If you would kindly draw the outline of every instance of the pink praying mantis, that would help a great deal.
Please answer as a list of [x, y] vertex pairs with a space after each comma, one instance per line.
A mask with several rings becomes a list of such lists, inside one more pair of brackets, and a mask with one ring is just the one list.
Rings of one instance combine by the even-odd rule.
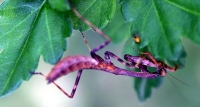
[[[89, 21], [86, 19], [71, 5], [71, 8], [73, 11], [77, 16], [79, 18], [92, 28], [94, 30], [106, 39], [106, 41], [100, 45], [90, 51], [90, 53], [91, 57], [82, 55], [67, 56], [67, 57], [59, 61], [52, 69], [50, 73], [46, 76], [40, 72], [29, 72], [32, 74], [38, 74], [44, 76], [48, 82], [48, 83], [52, 83], [56, 85], [64, 94], [70, 98], [73, 98], [77, 88], [82, 72], [85, 69], [92, 69], [106, 72], [111, 73], [117, 75], [121, 75], [134, 77], [143, 78], [155, 78], [161, 76], [165, 76], [166, 74], [166, 70], [168, 70], [174, 72], [176, 71], [177, 67], [172, 68], [164, 63], [160, 61], [158, 61], [149, 53], [148, 52], [144, 53], [140, 52], [141, 56], [134, 56], [127, 54], [124, 55], [124, 59], [127, 61], [124, 61], [118, 57], [113, 53], [109, 51], [106, 51], [105, 54], [104, 59], [97, 55], [96, 52], [107, 46], [110, 42], [110, 38], [94, 25]], [[60, 86], [57, 85], [54, 81], [62, 76], [66, 75], [77, 70], [78, 70], [78, 72], [71, 94], [69, 94], [63, 90]], [[123, 69], [116, 66], [111, 62], [110, 57], [114, 58], [115, 59], [125, 65], [131, 68], [139, 68], [141, 72], [135, 72], [137, 71]], [[152, 73], [148, 71], [147, 66], [157, 68], [156, 72]], [[83, 32], [82, 34], [86, 44], [90, 50], [89, 46], [85, 38], [84, 37]]]

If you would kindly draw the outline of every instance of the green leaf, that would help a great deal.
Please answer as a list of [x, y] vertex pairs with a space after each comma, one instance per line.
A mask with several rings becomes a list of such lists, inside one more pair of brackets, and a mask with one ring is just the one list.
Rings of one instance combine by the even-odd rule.
[[131, 33], [134, 34], [139, 34], [141, 37], [142, 42], [141, 42], [140, 46], [141, 48], [147, 46], [152, 54], [157, 58], [160, 59], [167, 59], [167, 61], [175, 63], [178, 63], [183, 65], [183, 60], [186, 56], [185, 52], [181, 43], [181, 36], [187, 37], [188, 38], [198, 44], [200, 44], [200, 1], [196, 0], [160, 0], [121, 0], [122, 10], [125, 20], [132, 23]]
[[126, 39], [131, 35], [130, 32], [130, 25], [131, 25], [130, 23], [126, 23], [123, 18], [120, 10], [120, 6], [117, 2], [117, 9], [113, 19], [108, 24], [102, 31], [105, 33], [111, 38], [112, 42], [121, 42]]
[[66, 0], [48, 0], [48, 1], [50, 5], [53, 9], [57, 9], [59, 11], [63, 12], [69, 10], [70, 8], [69, 4], [67, 4]]
[[[163, 61], [167, 61], [171, 65], [175, 63], [180, 66], [184, 65], [184, 58], [186, 57], [186, 53], [181, 43], [181, 37], [186, 37], [188, 38], [197, 44], [200, 44], [200, 9], [199, 4], [200, 6], [200, 1], [178, 0], [133, 0], [135, 1], [129, 0], [121, 0], [122, 12], [125, 20], [132, 23], [131, 31], [132, 35], [137, 34], [141, 38], [141, 42], [139, 43], [140, 49], [139, 51], [146, 52], [150, 51], [154, 57]], [[152, 80], [144, 79], [136, 79], [135, 83], [135, 87], [138, 96], [141, 101], [145, 101], [149, 96], [150, 98], [152, 88], [156, 86], [157, 87], [161, 83], [161, 79], [154, 80], [152, 85]], [[125, 49], [129, 54], [133, 54], [130, 49], [126, 45]], [[129, 40], [133, 43], [128, 45], [131, 46], [134, 44], [134, 49], [136, 45], [133, 41], [132, 36]], [[149, 50], [143, 50], [141, 49], [148, 47]], [[155, 82], [157, 85], [154, 85]]]
[[[81, 15], [88, 20], [93, 24], [99, 28], [101, 29], [101, 28], [105, 27], [106, 24], [113, 18], [116, 8], [116, 0], [71, 0], [72, 5], [79, 11]], [[71, 17], [73, 22], [73, 28], [77, 30], [84, 31], [89, 29], [90, 27], [88, 26], [81, 20], [72, 12], [71, 15], [72, 13]]]
[[70, 36], [72, 31], [71, 24], [71, 20], [67, 19], [67, 15], [59, 12], [51, 8], [48, 3], [44, 0], [31, 1], [17, 0], [6, 0], [0, 7], [0, 47], [1, 51], [0, 56], [0, 69], [1, 67], [0, 76], [0, 96], [6, 95], [10, 93], [20, 86], [23, 80], [28, 80], [30, 76], [29, 71], [34, 71], [37, 67], [40, 55], [42, 55], [45, 61], [54, 65], [61, 57], [66, 48], [66, 42], [65, 38]]
[[161, 77], [159, 77], [154, 79], [140, 78], [135, 78], [135, 82], [134, 87], [136, 91], [138, 97], [141, 102], [142, 100], [142, 102], [147, 100], [147, 97], [148, 99], [151, 95], [153, 87], [154, 88], [155, 88], [159, 87], [162, 82], [163, 78]]

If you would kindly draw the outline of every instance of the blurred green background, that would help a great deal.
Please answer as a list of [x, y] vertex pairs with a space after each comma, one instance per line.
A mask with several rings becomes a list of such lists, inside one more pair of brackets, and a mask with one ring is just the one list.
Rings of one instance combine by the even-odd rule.
[[[187, 57], [185, 61], [185, 67], [172, 74], [174, 76], [190, 86], [185, 85], [168, 75], [171, 79], [173, 83], [166, 77], [165, 78], [162, 85], [158, 88], [153, 90], [152, 96], [147, 101], [143, 103], [139, 102], [135, 91], [133, 88], [133, 83], [134, 79], [130, 77], [118, 76], [111, 74], [95, 70], [84, 70], [76, 93], [73, 99], [70, 99], [66, 96], [53, 85], [47, 85], [44, 77], [40, 76], [34, 76], [28, 81], [23, 82], [19, 89], [10, 95], [0, 98], [0, 107], [136, 107], [140, 106], [145, 107], [189, 107], [200, 107], [200, 71], [199, 73], [200, 65], [199, 57], [200, 53], [200, 47], [196, 45], [190, 41], [182, 37], [183, 44], [185, 48], [187, 53]], [[67, 48], [68, 48], [64, 56], [80, 54], [90, 56], [89, 52], [79, 32], [75, 31], [71, 37], [66, 40], [68, 41]], [[56, 82], [64, 89], [69, 93], [71, 92], [76, 76], [77, 72], [73, 73], [61, 78]], [[122, 54], [125, 41], [123, 43], [117, 44], [112, 43], [104, 49], [97, 53], [103, 57], [106, 50], [111, 51], [122, 58], [123, 58], [123, 54]], [[85, 32], [85, 35], [89, 43], [89, 45], [93, 48], [97, 46], [105, 40], [93, 31]], [[35, 71], [42, 72], [47, 75], [53, 66], [49, 64], [45, 63], [41, 56], [41, 59], [37, 70]], [[124, 68], [123, 65], [113, 60], [118, 66]]]

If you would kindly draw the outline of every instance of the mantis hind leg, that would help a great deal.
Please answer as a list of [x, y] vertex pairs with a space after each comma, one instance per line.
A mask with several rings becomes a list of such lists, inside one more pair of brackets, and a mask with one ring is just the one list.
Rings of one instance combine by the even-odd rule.
[[[79, 69], [77, 76], [72, 90], [70, 95], [56, 83], [53, 81], [52, 82], [58, 89], [68, 97], [70, 98], [74, 98], [73, 97], [76, 91], [80, 78], [82, 73], [82, 68], [80, 71]], [[46, 77], [44, 78], [48, 77], [40, 72], [29, 72], [33, 75], [40, 75]]]
[[74, 84], [72, 91], [70, 96], [67, 97], [72, 98], [73, 98], [74, 95], [76, 91], [80, 78], [82, 73], [82, 69], [80, 70], [79, 70]]

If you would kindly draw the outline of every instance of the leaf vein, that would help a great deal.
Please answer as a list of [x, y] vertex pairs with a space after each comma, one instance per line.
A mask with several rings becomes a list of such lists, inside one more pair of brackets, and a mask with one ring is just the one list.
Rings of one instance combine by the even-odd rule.
[[172, 5], [173, 5], [178, 8], [182, 10], [195, 15], [200, 16], [200, 13], [195, 11], [193, 11], [185, 7], [178, 4], [177, 3], [166, 0], [165, 1], [167, 2]]
[[46, 9], [45, 10], [45, 21], [47, 29], [48, 36], [50, 44], [51, 53], [53, 54], [54, 60], [55, 58], [55, 54], [53, 50], [53, 45], [51, 36], [52, 36], [50, 29], [50, 27], [48, 21], [48, 16], [47, 18], [48, 14], [48, 13]]
[[[159, 14], [158, 8], [157, 7], [155, 3], [155, 0], [153, 0], [153, 4], [155, 9], [156, 14], [158, 18], [158, 19], [161, 29], [162, 32], [164, 37], [165, 37], [166, 40], [168, 45], [170, 45], [169, 41], [166, 34], [166, 30], [164, 29], [164, 25], [162, 24], [162, 20]], [[170, 49], [171, 49], [171, 48], [170, 47]]]
[[43, 0], [45, 1], [41, 4], [40, 8], [37, 9], [39, 9], [37, 16], [35, 18], [35, 19], [29, 31], [29, 35], [28, 33], [27, 38], [23, 46], [24, 47], [20, 47], [22, 48], [20, 54], [19, 52], [19, 57], [17, 58], [13, 67], [11, 70], [11, 71], [5, 83], [5, 84], [2, 89], [1, 93], [2, 95], [5, 91], [10, 81], [9, 81], [12, 77], [14, 73], [15, 69], [16, 68], [18, 63], [19, 63], [19, 61], [22, 56], [22, 54], [23, 54], [25, 49], [27, 45], [27, 41], [28, 42], [31, 35], [32, 28], [35, 26], [35, 23], [37, 19], [37, 17], [38, 16], [42, 6], [43, 6], [46, 1], [47, 0]]

